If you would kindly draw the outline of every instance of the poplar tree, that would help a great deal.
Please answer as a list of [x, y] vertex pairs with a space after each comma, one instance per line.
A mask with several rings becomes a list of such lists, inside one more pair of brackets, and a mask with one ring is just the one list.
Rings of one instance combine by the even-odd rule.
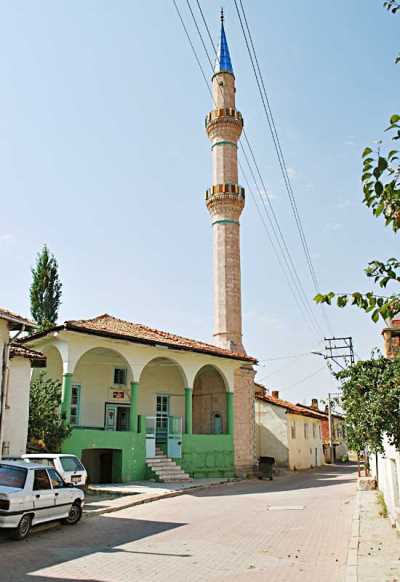
[[58, 264], [53, 254], [50, 253], [46, 244], [43, 249], [38, 253], [35, 266], [32, 270], [32, 284], [30, 288], [31, 313], [34, 320], [38, 325], [40, 331], [46, 330], [56, 324], [58, 316], [58, 310], [61, 303], [62, 286], [58, 272]]

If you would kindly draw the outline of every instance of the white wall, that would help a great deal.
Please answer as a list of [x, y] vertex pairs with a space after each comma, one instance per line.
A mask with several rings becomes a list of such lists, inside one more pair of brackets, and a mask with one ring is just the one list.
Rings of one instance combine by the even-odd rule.
[[[384, 441], [385, 454], [378, 454], [378, 488], [383, 493], [388, 510], [389, 517], [392, 523], [400, 530], [400, 452], [396, 451], [395, 447], [389, 444], [386, 437]], [[375, 455], [371, 454], [370, 458], [371, 470], [372, 474], [376, 479], [377, 475], [375, 459]]]
[[[292, 414], [287, 414], [288, 420], [289, 450], [289, 468], [293, 470], [296, 469], [308, 469], [323, 464], [323, 458], [322, 443], [320, 429], [320, 420], [310, 417]], [[292, 433], [291, 426], [295, 425], [295, 438], [292, 438]], [[304, 426], [307, 425], [307, 439], [305, 436]]]
[[[125, 389], [128, 398], [119, 402], [128, 404], [130, 396], [130, 384], [132, 377], [126, 362], [124, 358], [114, 351], [98, 348], [87, 353], [80, 359], [74, 371], [73, 378], [73, 383], [81, 384], [80, 415], [80, 425], [104, 427], [105, 403], [113, 401], [111, 397], [112, 392], [112, 388], [119, 390]], [[127, 384], [123, 387], [113, 385], [114, 375], [114, 368], [128, 368]], [[48, 358], [49, 374], [51, 374], [51, 370], [59, 368], [59, 364], [55, 366], [52, 358]]]
[[19, 456], [26, 452], [27, 437], [28, 431], [29, 407], [30, 375], [31, 369], [30, 361], [25, 358], [18, 357], [10, 359], [9, 372], [8, 389], [6, 395], [3, 440], [5, 450], [5, 454]]
[[257, 457], [264, 456], [270, 456], [275, 458], [275, 464], [282, 466], [288, 466], [289, 457], [288, 446], [288, 433], [286, 409], [258, 399], [256, 397], [255, 402], [256, 443], [256, 451]]

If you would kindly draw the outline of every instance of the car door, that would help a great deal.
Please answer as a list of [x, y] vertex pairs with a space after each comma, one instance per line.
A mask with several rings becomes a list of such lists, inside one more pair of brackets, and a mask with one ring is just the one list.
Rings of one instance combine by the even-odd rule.
[[32, 495], [33, 493], [33, 504], [35, 512], [35, 521], [36, 523], [53, 519], [56, 515], [55, 500], [55, 496], [46, 468], [34, 470], [34, 477]]
[[59, 473], [53, 468], [48, 468], [48, 472], [53, 489], [55, 498], [56, 517], [57, 519], [65, 517], [68, 515], [70, 508], [75, 497], [74, 492], [74, 488], [70, 487], [67, 487], [65, 483]]

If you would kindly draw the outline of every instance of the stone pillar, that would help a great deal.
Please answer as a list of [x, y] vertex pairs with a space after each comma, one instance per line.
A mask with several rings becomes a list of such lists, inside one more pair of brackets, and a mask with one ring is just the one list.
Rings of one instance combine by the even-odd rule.
[[65, 418], [66, 422], [69, 423], [71, 410], [72, 390], [72, 373], [65, 373], [63, 376], [62, 389], [61, 410], [61, 414], [63, 418]]
[[234, 435], [234, 425], [235, 427], [234, 418], [234, 393], [232, 392], [227, 392], [226, 395], [226, 404], [227, 408], [226, 413], [226, 432], [231, 435]]
[[234, 385], [235, 402], [234, 403], [234, 439], [235, 461], [235, 468], [237, 476], [245, 476], [254, 472], [257, 464], [255, 446], [255, 415], [254, 392], [255, 388], [254, 383], [255, 371], [250, 365], [242, 367], [235, 372]]
[[193, 390], [186, 386], [184, 390], [185, 394], [185, 434], [192, 434], [192, 396]]
[[138, 432], [138, 398], [139, 382], [131, 382], [131, 395], [130, 418], [130, 431], [136, 433]]

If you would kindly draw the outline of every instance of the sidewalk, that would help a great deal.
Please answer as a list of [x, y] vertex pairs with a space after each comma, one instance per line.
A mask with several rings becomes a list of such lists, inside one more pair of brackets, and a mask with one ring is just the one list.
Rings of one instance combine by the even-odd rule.
[[162, 483], [147, 481], [116, 484], [94, 485], [89, 486], [89, 493], [86, 497], [84, 509], [84, 516], [89, 517], [101, 514], [114, 512], [127, 508], [162, 499], [179, 496], [194, 490], [199, 490], [223, 484], [235, 483], [239, 479], [231, 479], [215, 478], [213, 479], [198, 479], [190, 482], [178, 483]]
[[352, 537], [348, 553], [346, 582], [400, 582], [400, 537], [390, 524], [389, 519], [379, 516], [379, 506], [377, 500], [377, 491], [358, 491], [355, 511], [353, 517]]

